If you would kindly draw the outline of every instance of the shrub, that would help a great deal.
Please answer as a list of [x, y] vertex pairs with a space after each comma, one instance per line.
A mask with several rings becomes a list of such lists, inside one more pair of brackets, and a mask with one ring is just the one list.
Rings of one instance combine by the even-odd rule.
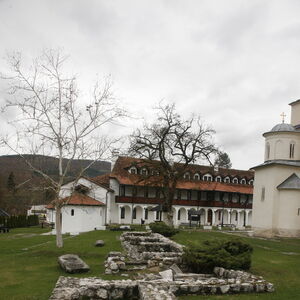
[[170, 237], [174, 235], [180, 231], [178, 230], [173, 227], [169, 226], [163, 222], [152, 222], [154, 223], [150, 223], [149, 226], [152, 231], [152, 232], [161, 234], [166, 237]]
[[190, 271], [197, 273], [211, 273], [216, 266], [221, 267], [228, 269], [237, 269], [248, 270], [251, 266], [251, 256], [253, 249], [250, 245], [243, 242], [237, 239], [233, 240], [221, 241], [216, 240], [206, 241], [200, 246], [190, 246], [185, 248], [183, 257], [183, 261]]

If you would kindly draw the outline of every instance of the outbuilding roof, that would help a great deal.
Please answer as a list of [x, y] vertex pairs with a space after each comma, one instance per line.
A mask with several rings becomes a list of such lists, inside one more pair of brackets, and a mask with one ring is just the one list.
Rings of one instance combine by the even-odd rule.
[[[89, 196], [79, 193], [74, 193], [70, 196], [59, 200], [66, 204], [64, 205], [71, 205], [90, 206], [101, 206], [105, 205], [104, 203], [93, 198]], [[55, 200], [48, 204], [47, 207], [49, 209], [53, 209]]]

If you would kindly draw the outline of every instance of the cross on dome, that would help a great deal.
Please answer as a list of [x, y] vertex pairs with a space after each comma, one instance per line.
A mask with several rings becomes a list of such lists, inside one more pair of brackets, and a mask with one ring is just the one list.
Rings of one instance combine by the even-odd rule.
[[279, 115], [282, 117], [282, 123], [286, 122], [285, 121], [286, 114], [283, 112]]

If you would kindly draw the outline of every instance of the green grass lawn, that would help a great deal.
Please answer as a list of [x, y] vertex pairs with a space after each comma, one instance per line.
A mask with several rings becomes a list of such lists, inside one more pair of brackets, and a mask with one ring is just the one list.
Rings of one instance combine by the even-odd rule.
[[[1, 265], [0, 280], [0, 299], [36, 299], [40, 300], [48, 299], [57, 280], [60, 275], [67, 275], [58, 267], [57, 256], [67, 253], [78, 254], [91, 268], [90, 272], [78, 275], [70, 275], [78, 277], [95, 276], [105, 279], [121, 278], [110, 275], [104, 275], [104, 262], [106, 254], [110, 251], [120, 251], [121, 247], [119, 239], [120, 231], [94, 231], [73, 237], [65, 236], [64, 249], [57, 249], [55, 245], [55, 236], [40, 235], [48, 230], [39, 228], [13, 229], [9, 234], [0, 234], [0, 261]], [[246, 238], [244, 236], [243, 240], [249, 243], [254, 247], [253, 260], [251, 272], [264, 276], [269, 281], [275, 284], [276, 292], [271, 294], [260, 294], [199, 297], [186, 296], [179, 299], [257, 299], [300, 299], [300, 239], [265, 240]], [[186, 245], [190, 243], [200, 243], [204, 240], [212, 238], [224, 239], [233, 237], [219, 232], [182, 231], [174, 237], [176, 241]], [[107, 244], [102, 248], [94, 248], [94, 242], [98, 239], [103, 239]], [[299, 255], [288, 255], [283, 252], [291, 252]]]
[[[105, 279], [112, 279], [112, 275], [104, 275], [104, 263], [105, 257], [109, 251], [120, 251], [121, 247], [119, 239], [120, 232], [104, 231], [94, 231], [76, 236], [65, 236], [64, 245], [62, 249], [55, 248], [55, 236], [43, 235], [39, 235], [48, 230], [37, 228], [22, 228], [20, 229], [13, 229], [9, 234], [0, 234], [0, 263], [1, 267], [0, 278], [0, 299], [23, 299], [37, 299], [39, 300], [48, 299], [52, 291], [59, 276], [67, 274], [59, 268], [57, 261], [58, 256], [63, 254], [70, 253], [78, 254], [90, 267], [91, 271], [87, 273], [78, 275], [70, 275], [75, 277], [96, 276]], [[94, 246], [94, 242], [98, 239], [105, 240], [106, 246], [99, 248]]]
[[[242, 240], [252, 245], [254, 249], [252, 260], [252, 266], [250, 272], [262, 276], [267, 280], [275, 284], [276, 293], [266, 294], [259, 294], [216, 296], [199, 297], [195, 296], [188, 296], [180, 297], [181, 300], [186, 299], [226, 299], [226, 300], [233, 299], [270, 299], [275, 300], [300, 299], [300, 239], [286, 239], [266, 240], [254, 238], [242, 237]], [[205, 240], [213, 238], [221, 239], [232, 238], [232, 235], [228, 235], [223, 233], [217, 232], [182, 231], [174, 237], [174, 240], [184, 245], [193, 244], [191, 243], [198, 244]]]

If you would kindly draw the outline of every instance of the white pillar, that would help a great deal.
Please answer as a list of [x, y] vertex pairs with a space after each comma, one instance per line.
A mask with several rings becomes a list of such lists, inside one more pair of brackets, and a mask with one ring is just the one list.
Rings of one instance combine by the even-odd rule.
[[173, 221], [174, 227], [178, 227], [178, 208], [174, 207], [173, 206], [174, 210], [173, 217]]
[[[204, 224], [202, 225], [205, 225], [207, 221], [207, 210], [204, 210]], [[201, 220], [200, 219], [200, 221], [201, 221]]]
[[[119, 205], [117, 205], [118, 219], [118, 224], [121, 224], [121, 206]], [[126, 215], [126, 212], [125, 213]]]
[[215, 223], [215, 210], [212, 210], [212, 225], [216, 224]]
[[237, 211], [237, 227], [241, 227], [240, 220], [240, 211], [241, 210]]

